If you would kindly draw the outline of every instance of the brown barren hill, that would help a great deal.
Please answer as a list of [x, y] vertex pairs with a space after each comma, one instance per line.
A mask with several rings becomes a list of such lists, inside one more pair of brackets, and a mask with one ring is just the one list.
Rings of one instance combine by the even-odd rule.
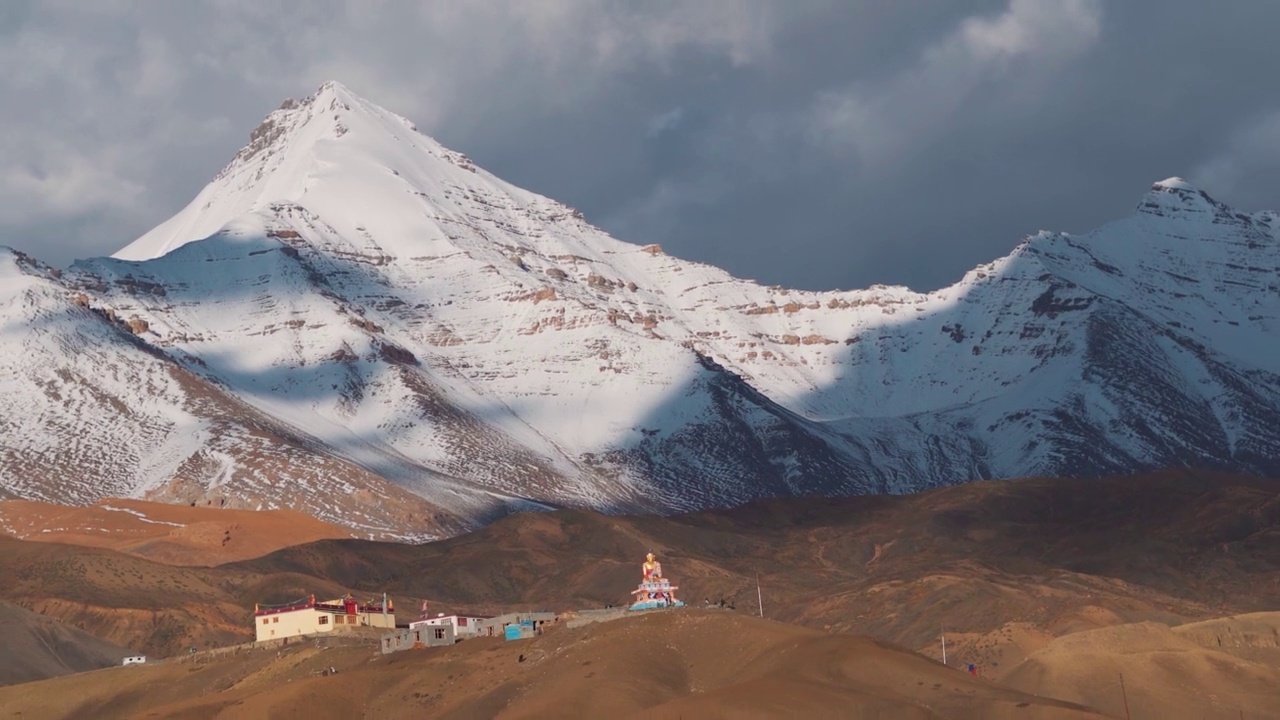
[[214, 568], [190, 568], [167, 565], [106, 549], [0, 538], [0, 598], [110, 641], [156, 657], [182, 652], [191, 646], [207, 648], [252, 640], [252, 606], [264, 582], [285, 597], [300, 597], [312, 592], [331, 597], [346, 591], [316, 578], [295, 578], [286, 573], [265, 577]]
[[351, 537], [348, 530], [291, 510], [253, 511], [158, 503], [129, 499], [111, 499], [89, 506], [76, 507], [21, 500], [0, 500], [0, 532], [24, 540], [108, 548], [170, 565], [208, 566], [260, 556], [288, 546], [324, 539]]
[[989, 670], [1014, 664], [1055, 636], [1082, 630], [1148, 619], [1171, 624], [1280, 607], [1280, 482], [1185, 472], [1093, 480], [1045, 479], [972, 483], [916, 495], [761, 501], [733, 509], [674, 516], [608, 516], [576, 510], [510, 516], [462, 537], [416, 546], [349, 540], [300, 545], [228, 567], [264, 574], [287, 572], [434, 602], [447, 608], [586, 607], [625, 602], [636, 583], [644, 552], [654, 549], [690, 604], [727, 602], [741, 611], [757, 612], [757, 576], [769, 618], [836, 631], [870, 635], [938, 656], [941, 627], [955, 634], [954, 656]]
[[371, 648], [318, 648], [310, 645], [202, 661], [173, 662], [161, 667], [122, 668], [0, 690], [0, 706], [23, 717], [61, 718], [74, 717], [235, 718], [252, 717], [359, 718], [816, 718], [820, 717], [895, 718], [1086, 718], [1102, 716], [1079, 705], [1020, 692], [937, 664], [904, 650], [856, 636], [837, 636], [725, 612], [688, 610], [650, 614], [577, 628], [558, 627], [530, 641], [469, 640], [452, 647], [408, 651], [382, 656]]
[[1028, 689], [1096, 707], [1118, 717], [1126, 717], [1125, 704], [1133, 718], [1280, 718], [1280, 666], [1273, 663], [1254, 661], [1206, 647], [1160, 623], [1144, 622], [1079, 632], [1054, 639], [1005, 675], [1002, 682], [1016, 688]]
[[76, 628], [8, 603], [0, 602], [0, 634], [3, 638], [3, 650], [0, 654], [0, 685], [21, 683], [78, 672], [118, 665], [124, 657], [135, 654], [126, 648], [115, 645]]
[[433, 611], [570, 610], [628, 602], [645, 552], [653, 548], [690, 606], [724, 603], [742, 613], [757, 614], [757, 575], [768, 618], [835, 633], [875, 637], [940, 659], [940, 630], [946, 627], [950, 662], [976, 663], [985, 677], [997, 678], [1057, 636], [1143, 620], [1172, 625], [1280, 607], [1280, 482], [1183, 472], [1093, 480], [1043, 479], [977, 483], [910, 496], [802, 499], [759, 502], [733, 509], [676, 516], [608, 516], [576, 510], [513, 515], [467, 535], [420, 545], [332, 539], [291, 546], [262, 557], [206, 568], [166, 566], [103, 549], [0, 539], [0, 597], [154, 655], [243, 641], [253, 635], [249, 615], [255, 602], [282, 603], [313, 594], [333, 598], [349, 590], [371, 597], [388, 592], [406, 620], [425, 598]]
[[250, 631], [245, 610], [232, 600], [223, 588], [222, 578], [213, 576], [206, 570], [168, 566], [106, 549], [31, 542], [0, 538], [0, 589], [4, 599], [107, 640], [153, 656], [173, 653], [193, 644], [203, 647], [242, 641]]
[[1262, 661], [1280, 668], [1280, 611], [1244, 614], [1185, 624], [1174, 628], [1175, 633], [1205, 647], [1248, 659]]

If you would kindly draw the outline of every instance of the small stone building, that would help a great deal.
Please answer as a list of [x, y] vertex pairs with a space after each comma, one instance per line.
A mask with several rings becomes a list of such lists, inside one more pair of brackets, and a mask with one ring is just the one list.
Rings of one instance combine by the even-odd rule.
[[423, 624], [415, 627], [401, 628], [381, 638], [381, 650], [384, 654], [411, 649], [453, 645], [456, 639], [451, 625], [444, 624], [436, 625], [427, 625]]
[[524, 624], [528, 627], [532, 627], [535, 634], [540, 634], [544, 625], [556, 622], [557, 618], [556, 614], [551, 612], [531, 612], [529, 613], [509, 613], [490, 618], [485, 618], [475, 626], [475, 635], [486, 637], [506, 637], [506, 627]]

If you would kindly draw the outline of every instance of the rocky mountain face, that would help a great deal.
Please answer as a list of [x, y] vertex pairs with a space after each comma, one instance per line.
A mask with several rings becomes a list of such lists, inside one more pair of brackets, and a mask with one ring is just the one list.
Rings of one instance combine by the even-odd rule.
[[1132, 215], [1084, 236], [1039, 232], [1005, 257], [975, 269], [954, 285], [928, 294], [887, 286], [843, 292], [805, 292], [758, 285], [713, 268], [611, 238], [569, 207], [509, 185], [416, 131], [410, 123], [332, 83], [269, 114], [247, 144], [186, 209], [111, 257], [82, 261], [63, 273], [9, 250], [0, 259], [0, 494], [75, 503], [122, 495], [189, 503], [298, 509], [376, 537], [418, 538], [451, 534], [515, 509], [544, 506], [667, 512], [733, 504], [761, 496], [912, 491], [974, 479], [1038, 475], [1091, 476], [1179, 466], [1280, 473], [1280, 255], [1280, 214], [1236, 212], [1177, 178], [1154, 184]]

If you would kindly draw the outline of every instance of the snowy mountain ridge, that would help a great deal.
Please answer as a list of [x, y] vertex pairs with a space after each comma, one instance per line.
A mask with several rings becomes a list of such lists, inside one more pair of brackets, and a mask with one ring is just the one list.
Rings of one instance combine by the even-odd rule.
[[[446, 534], [516, 508], [543, 505], [672, 511], [735, 503], [766, 495], [903, 492], [991, 476], [1111, 474], [1182, 464], [1273, 474], [1280, 431], [1280, 366], [1277, 214], [1239, 214], [1176, 177], [1153, 185], [1133, 215], [1081, 236], [1041, 232], [949, 287], [928, 294], [887, 286], [840, 292], [793, 291], [736, 279], [721, 270], [613, 239], [560, 203], [509, 185], [337, 83], [271, 113], [229, 165], [184, 210], [111, 257], [83, 261], [61, 274], [20, 255], [5, 261], [0, 306], [7, 373], [0, 492], [85, 503], [112, 494], [251, 507], [296, 507], [371, 535], [409, 537]], [[296, 461], [269, 463], [275, 442], [298, 454]]]

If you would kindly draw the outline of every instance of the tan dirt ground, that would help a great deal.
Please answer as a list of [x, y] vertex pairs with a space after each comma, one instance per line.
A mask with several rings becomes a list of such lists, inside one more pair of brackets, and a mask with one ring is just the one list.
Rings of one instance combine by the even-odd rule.
[[[1195, 632], [1181, 632], [1160, 623], [1144, 622], [1083, 631], [1056, 638], [1005, 674], [1001, 681], [1013, 687], [1046, 694], [1095, 707], [1124, 718], [1126, 698], [1130, 714], [1136, 718], [1280, 718], [1280, 665], [1241, 658], [1195, 641], [1207, 639]], [[1230, 624], [1230, 621], [1210, 621], [1215, 624]]]
[[300, 513], [286, 510], [253, 511], [167, 504], [128, 499], [109, 499], [91, 506], [75, 507], [21, 500], [0, 500], [0, 534], [30, 541], [59, 543], [111, 549], [166, 564], [186, 566], [209, 566], [261, 556], [285, 547], [326, 539], [351, 537], [347, 530]]
[[[558, 627], [530, 641], [468, 640], [452, 647], [409, 651], [383, 656], [371, 648], [318, 649], [304, 644], [284, 651], [264, 650], [200, 664], [178, 661], [153, 666], [118, 668], [0, 689], [0, 717], [81, 718], [301, 718], [312, 720], [331, 718], [778, 718], [1100, 718], [1086, 708], [1013, 690], [941, 665], [904, 650], [855, 636], [834, 635], [720, 611], [684, 611], [649, 614], [575, 629]], [[336, 675], [321, 674], [331, 666]]]

